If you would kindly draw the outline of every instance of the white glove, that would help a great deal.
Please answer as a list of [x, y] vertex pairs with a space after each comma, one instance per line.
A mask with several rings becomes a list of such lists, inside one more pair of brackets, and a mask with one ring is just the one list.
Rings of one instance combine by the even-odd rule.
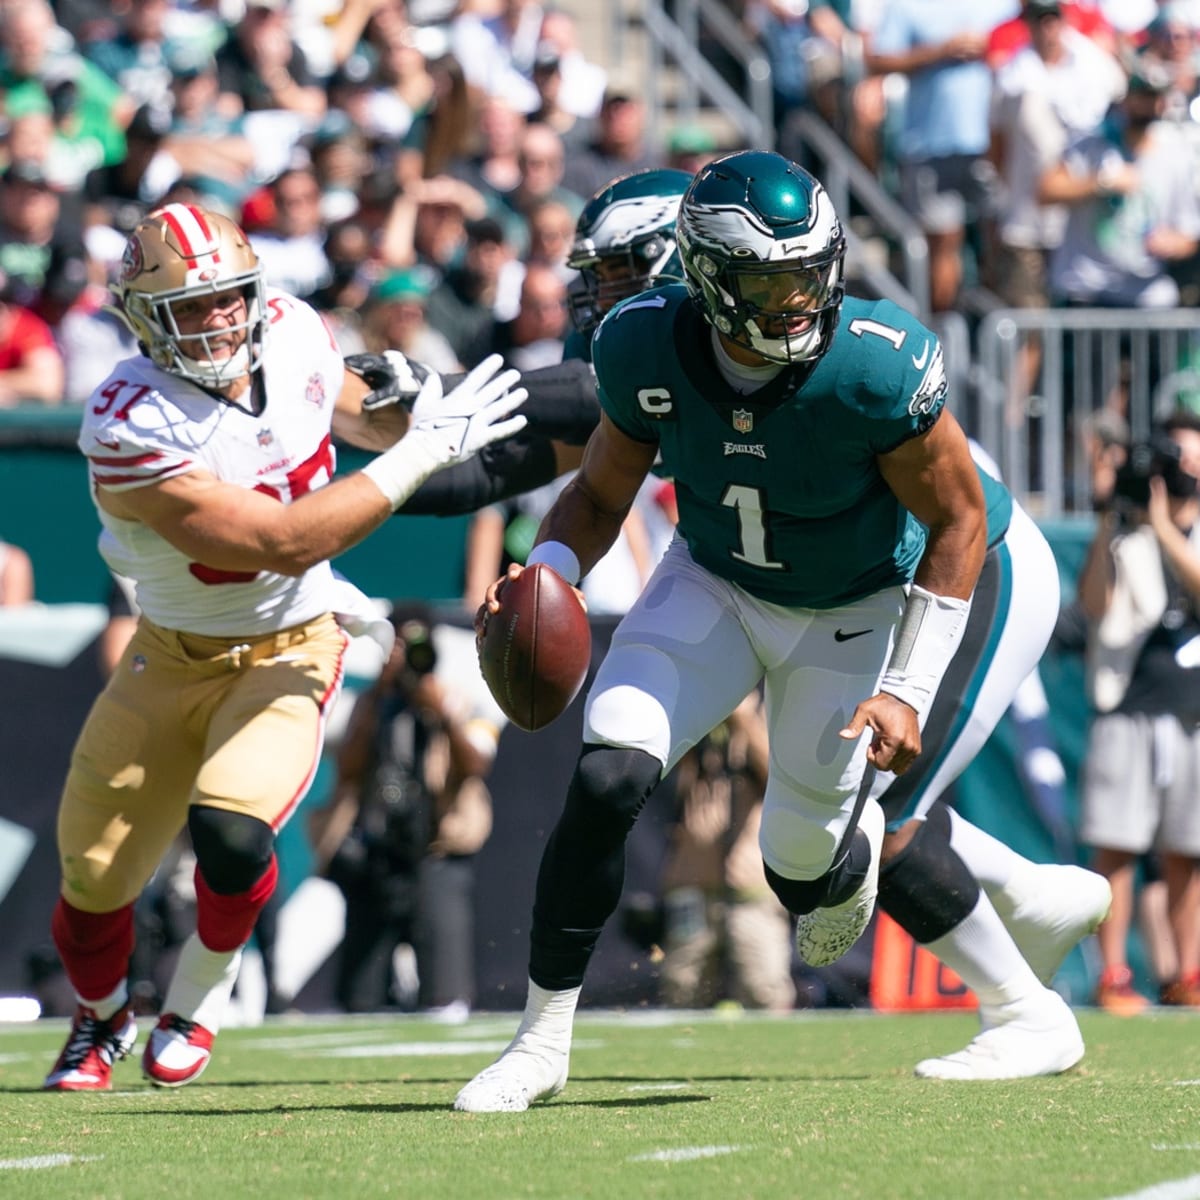
[[412, 408], [412, 421], [404, 440], [416, 436], [425, 440], [440, 458], [440, 465], [448, 465], [466, 460], [490, 443], [510, 436], [525, 428], [527, 417], [510, 415], [528, 396], [527, 389], [512, 387], [521, 380], [519, 371], [510, 368], [496, 375], [504, 363], [502, 357], [495, 353], [481, 362], [448, 394], [443, 397], [440, 376], [432, 375], [424, 382]]
[[492, 442], [509, 437], [524, 428], [528, 419], [522, 415], [509, 415], [527, 399], [527, 389], [513, 386], [520, 378], [519, 372], [512, 368], [497, 374], [504, 360], [494, 354], [475, 367], [448, 395], [443, 396], [440, 377], [432, 373], [424, 383], [412, 407], [412, 418], [408, 431], [397, 444], [362, 469], [396, 509], [436, 470], [468, 459]]

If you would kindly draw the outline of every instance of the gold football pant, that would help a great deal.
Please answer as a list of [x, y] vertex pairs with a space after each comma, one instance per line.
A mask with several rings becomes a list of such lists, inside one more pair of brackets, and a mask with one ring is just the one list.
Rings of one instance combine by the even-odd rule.
[[78, 910], [109, 913], [135, 901], [186, 821], [190, 805], [202, 804], [252, 816], [279, 830], [309, 789], [320, 759], [326, 715], [341, 683], [346, 637], [328, 614], [312, 622], [254, 639], [205, 637], [163, 629], [143, 617], [117, 669], [92, 708], [74, 750], [57, 820], [63, 897]]

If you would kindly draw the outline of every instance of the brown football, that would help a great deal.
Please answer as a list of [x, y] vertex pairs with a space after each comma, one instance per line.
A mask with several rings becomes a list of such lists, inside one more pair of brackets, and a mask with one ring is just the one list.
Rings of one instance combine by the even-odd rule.
[[563, 713], [580, 690], [588, 670], [591, 653], [591, 635], [587, 614], [573, 588], [553, 569], [540, 563], [525, 569], [516, 580], [507, 580], [499, 592], [500, 611], [489, 615], [478, 650], [482, 674], [498, 704], [513, 723], [528, 732], [543, 728]]

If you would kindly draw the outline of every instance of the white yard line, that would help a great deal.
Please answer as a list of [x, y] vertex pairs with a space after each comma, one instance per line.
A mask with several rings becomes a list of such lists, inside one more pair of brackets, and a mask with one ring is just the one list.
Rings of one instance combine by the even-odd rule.
[[1135, 1192], [1108, 1198], [1108, 1200], [1200, 1200], [1200, 1174], [1188, 1177], [1160, 1183]]
[[748, 1148], [739, 1146], [718, 1146], [683, 1147], [649, 1152], [628, 1158], [627, 1162], [664, 1162], [671, 1163], [698, 1160], [736, 1153]]

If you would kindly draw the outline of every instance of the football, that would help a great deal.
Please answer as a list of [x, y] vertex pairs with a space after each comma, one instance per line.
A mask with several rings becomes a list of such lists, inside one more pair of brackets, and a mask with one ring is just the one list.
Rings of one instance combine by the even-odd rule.
[[591, 637], [587, 614], [574, 590], [558, 573], [543, 563], [525, 569], [516, 580], [507, 579], [499, 593], [500, 611], [489, 615], [479, 646], [481, 672], [496, 701], [512, 722], [527, 732], [544, 728], [567, 708], [583, 684], [590, 663]]

